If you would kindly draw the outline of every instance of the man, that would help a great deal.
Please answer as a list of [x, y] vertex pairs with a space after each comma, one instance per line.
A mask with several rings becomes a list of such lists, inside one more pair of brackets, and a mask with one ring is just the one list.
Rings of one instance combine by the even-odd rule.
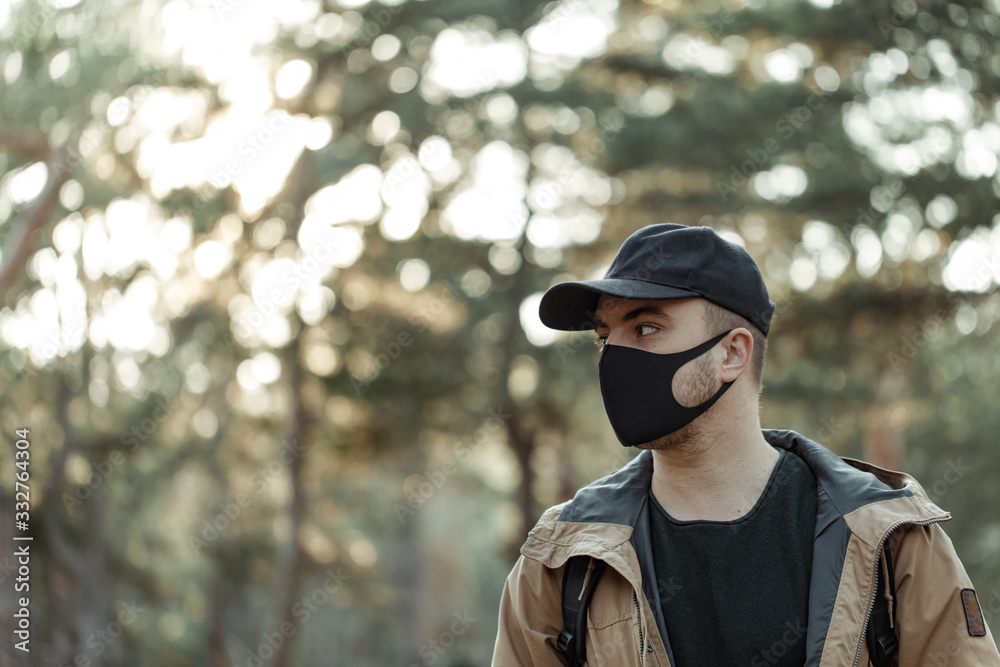
[[[643, 228], [626, 240], [603, 280], [555, 284], [543, 297], [539, 316], [548, 327], [563, 330], [594, 329], [602, 346], [598, 378], [610, 422], [621, 443], [644, 450], [622, 469], [581, 489], [572, 500], [548, 509], [530, 533], [504, 588], [493, 665], [563, 665], [567, 651], [584, 651], [588, 665], [702, 667], [854, 666], [884, 663], [888, 654], [900, 665], [999, 666], [1000, 657], [969, 579], [940, 523], [949, 518], [910, 476], [840, 457], [795, 432], [761, 429], [757, 410], [766, 340], [774, 307], [757, 266], [746, 251], [707, 228], [664, 224]], [[562, 585], [570, 558], [587, 566], [581, 580], [573, 579], [570, 602], [583, 600], [591, 578], [597, 581], [585, 613], [584, 638], [564, 630]]]

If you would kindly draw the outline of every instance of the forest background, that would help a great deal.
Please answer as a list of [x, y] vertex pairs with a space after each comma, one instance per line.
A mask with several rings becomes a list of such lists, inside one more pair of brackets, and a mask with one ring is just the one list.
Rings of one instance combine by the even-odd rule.
[[[761, 412], [765, 427], [793, 428], [840, 453], [911, 473], [955, 519], [945, 525], [979, 592], [987, 621], [1000, 628], [1000, 473], [997, 331], [1000, 271], [1000, 3], [924, 0], [434, 0], [382, 3], [363, 0], [2, 0], [0, 6], [0, 656], [3, 665], [269, 665], [487, 665], [493, 647], [500, 590], [524, 537], [543, 509], [632, 458], [610, 431], [601, 402], [591, 333], [555, 334], [537, 321], [538, 298], [555, 281], [600, 277], [625, 236], [651, 222], [708, 225], [747, 248], [761, 266], [776, 305]], [[15, 649], [20, 610], [15, 536], [30, 536], [30, 654]], [[26, 528], [18, 525], [15, 493], [19, 473], [31, 491]]]

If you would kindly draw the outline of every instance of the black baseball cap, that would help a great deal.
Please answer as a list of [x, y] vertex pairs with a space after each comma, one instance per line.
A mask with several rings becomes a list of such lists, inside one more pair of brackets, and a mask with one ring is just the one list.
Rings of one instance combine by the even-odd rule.
[[550, 288], [542, 297], [539, 308], [540, 319], [548, 327], [559, 330], [574, 331], [593, 329], [597, 305], [601, 294], [627, 299], [657, 300], [701, 297], [744, 317], [766, 336], [775, 306], [771, 301], [758, 266], [744, 248], [721, 237], [710, 227], [690, 227], [677, 224], [656, 224], [639, 229], [624, 242], [603, 279], [559, 283]]

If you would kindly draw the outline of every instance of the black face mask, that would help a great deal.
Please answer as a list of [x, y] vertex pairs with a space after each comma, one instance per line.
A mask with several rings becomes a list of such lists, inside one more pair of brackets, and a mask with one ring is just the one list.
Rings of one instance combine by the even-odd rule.
[[690, 423], [710, 408], [734, 382], [725, 382], [713, 396], [701, 404], [691, 407], [685, 407], [679, 404], [673, 394], [672, 383], [675, 375], [681, 367], [714, 347], [730, 330], [686, 351], [670, 354], [658, 354], [623, 346], [605, 345], [599, 363], [600, 384], [606, 410], [615, 434], [624, 446], [639, 446], [675, 432]]

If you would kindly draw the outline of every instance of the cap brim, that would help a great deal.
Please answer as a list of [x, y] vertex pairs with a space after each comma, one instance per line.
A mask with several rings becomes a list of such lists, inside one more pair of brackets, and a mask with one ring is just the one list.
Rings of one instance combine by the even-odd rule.
[[542, 323], [552, 329], [568, 331], [590, 330], [595, 328], [594, 319], [599, 299], [602, 294], [625, 299], [662, 300], [697, 297], [703, 296], [695, 292], [639, 280], [623, 279], [601, 279], [589, 281], [565, 282], [553, 286], [543, 296], [539, 305], [539, 315]]

